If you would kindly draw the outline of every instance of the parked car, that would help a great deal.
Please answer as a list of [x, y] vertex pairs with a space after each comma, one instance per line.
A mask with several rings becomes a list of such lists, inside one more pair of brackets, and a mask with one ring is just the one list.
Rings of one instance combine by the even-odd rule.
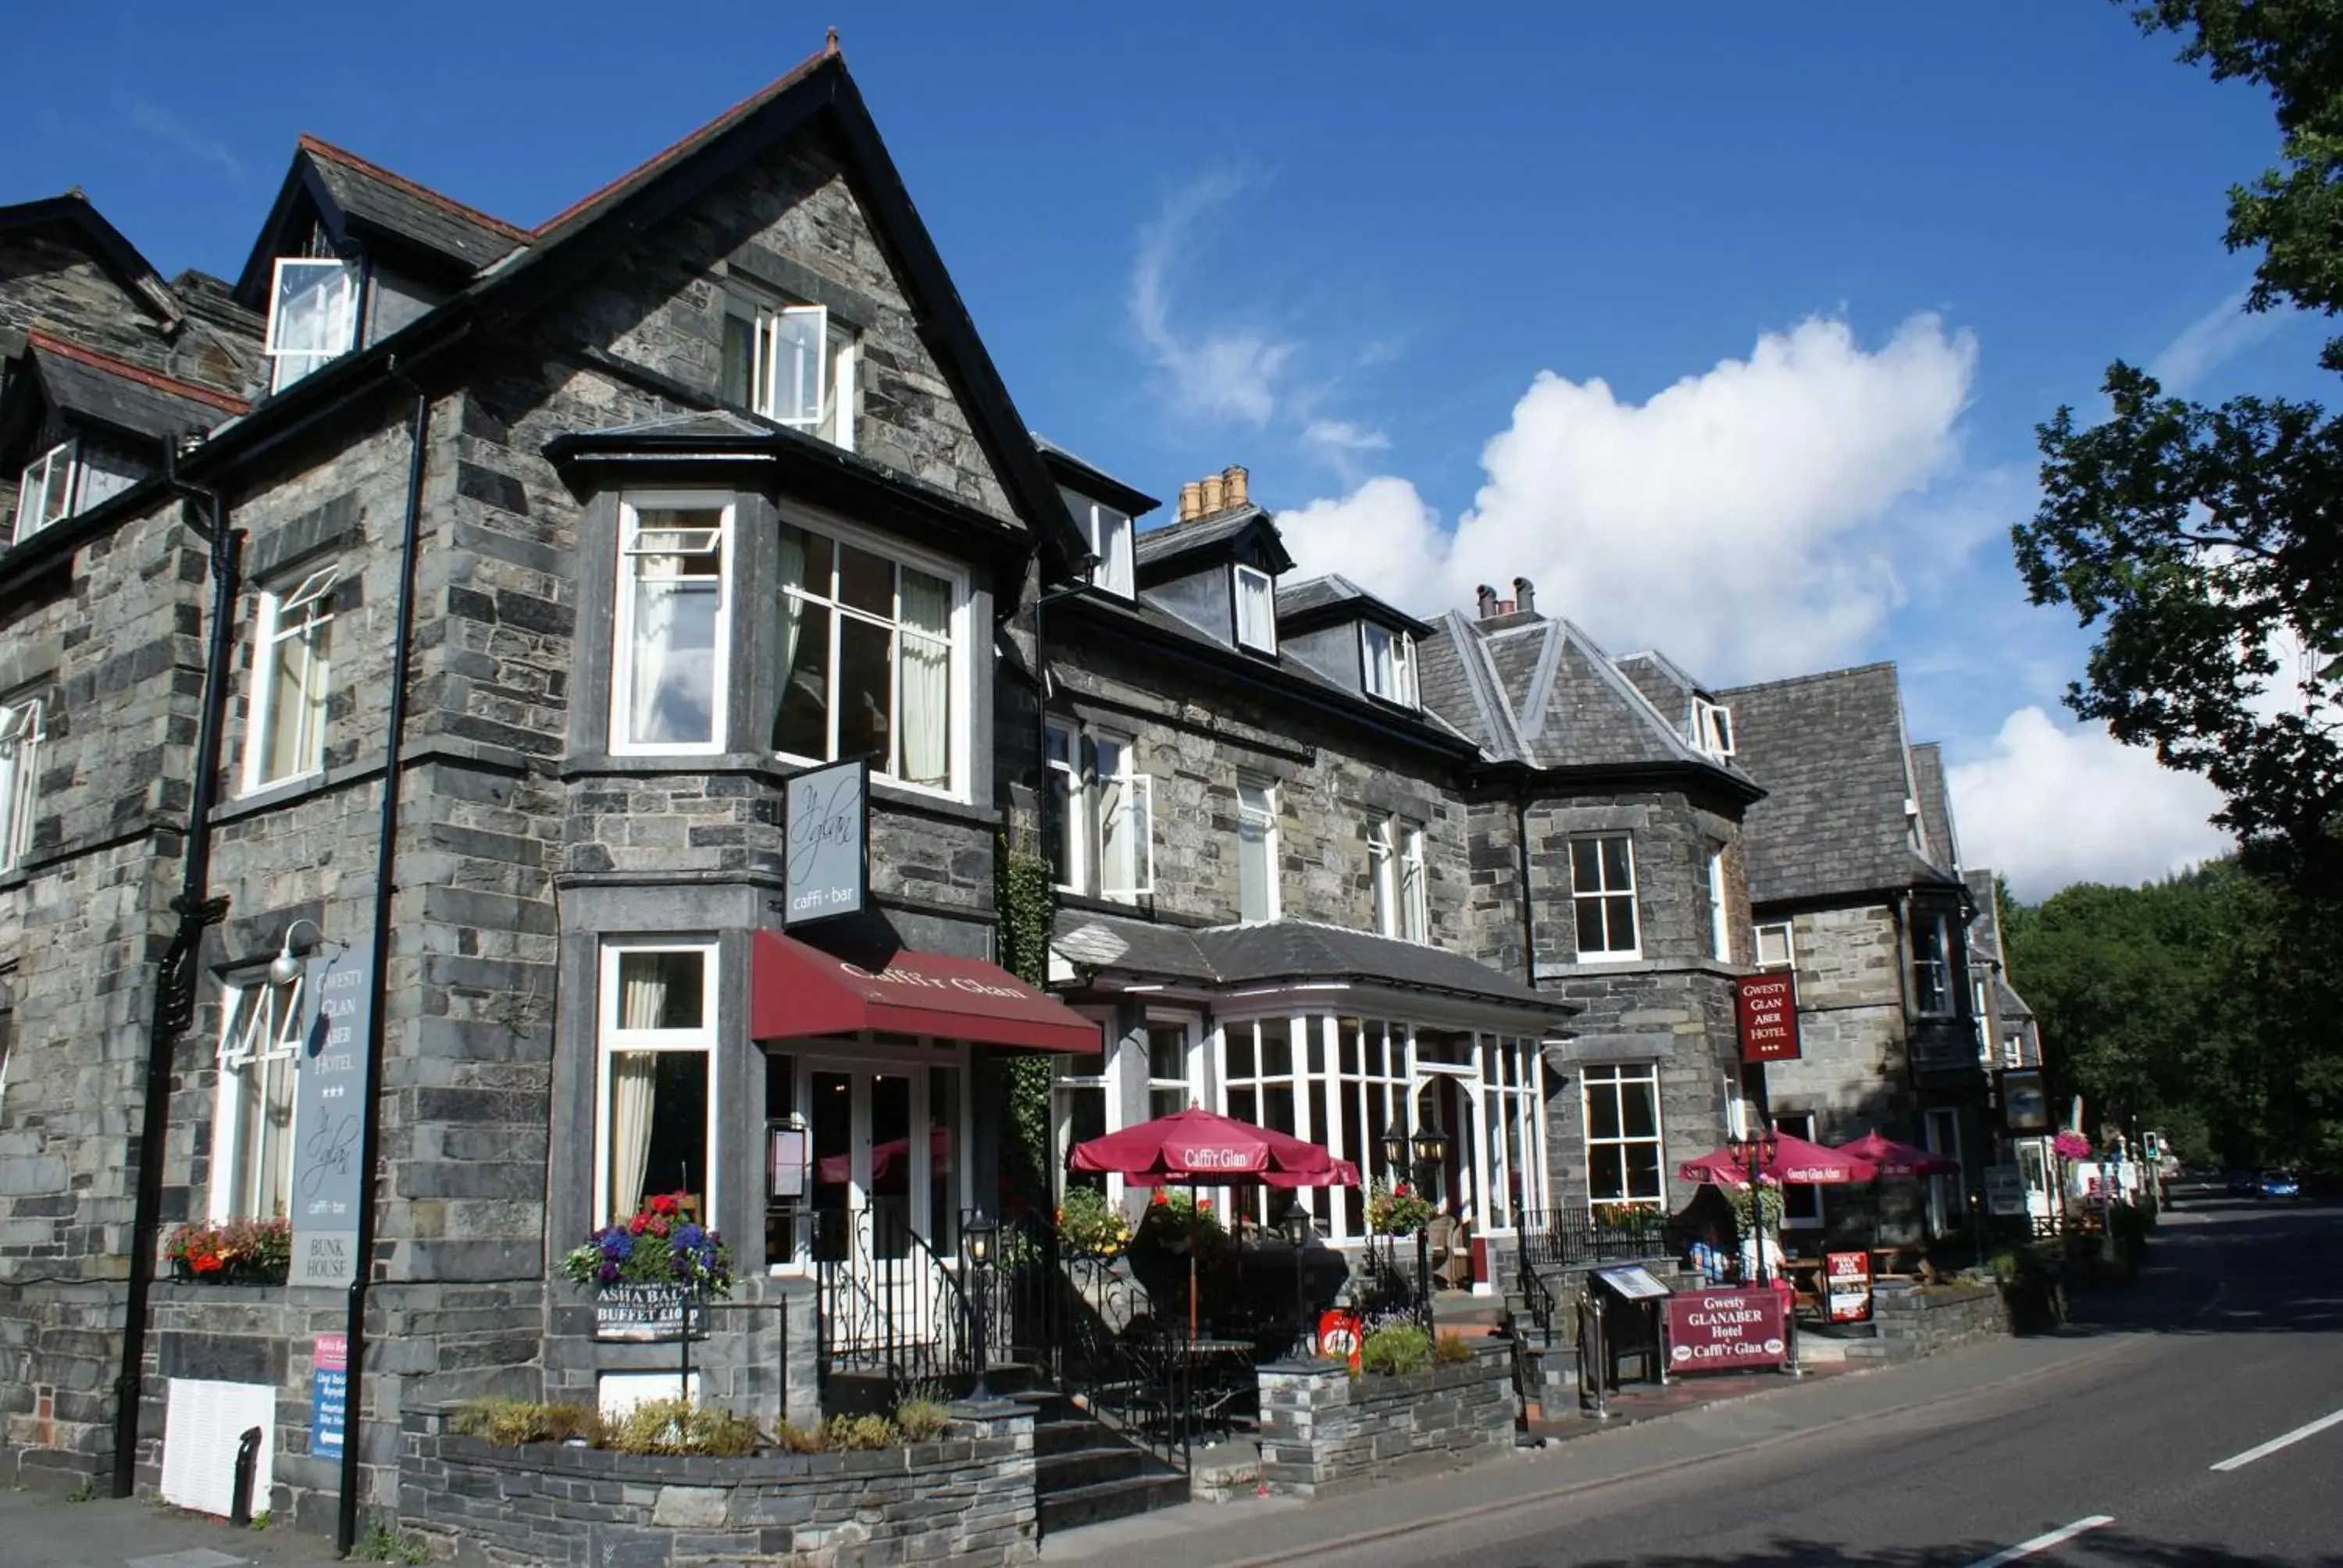
[[2259, 1181], [2259, 1196], [2266, 1200], [2298, 1200], [2301, 1196], [2300, 1183], [2293, 1171], [2283, 1169], [2272, 1169], [2262, 1171]]
[[2237, 1197], [2252, 1197], [2258, 1194], [2259, 1187], [2259, 1180], [2257, 1172], [2250, 1170], [2237, 1170], [2230, 1172], [2227, 1178], [2227, 1188], [2228, 1195]]

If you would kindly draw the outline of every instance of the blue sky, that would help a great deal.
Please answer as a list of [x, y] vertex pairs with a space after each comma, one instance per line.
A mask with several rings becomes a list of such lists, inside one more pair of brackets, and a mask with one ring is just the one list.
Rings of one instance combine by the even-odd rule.
[[2007, 559], [2006, 526], [2030, 511], [2034, 426], [2063, 400], [2088, 404], [2109, 357], [2162, 363], [2201, 397], [2247, 388], [2319, 394], [2312, 323], [2235, 316], [2251, 263], [2220, 246], [2226, 186], [2269, 163], [2275, 137], [2260, 95], [2211, 83], [2093, 0], [2006, 0], [1958, 7], [1174, 6], [411, 5], [391, 12], [246, 3], [232, 25], [180, 8], [84, 0], [10, 18], [19, 60], [62, 63], [18, 75], [0, 107], [0, 200], [81, 186], [161, 266], [235, 274], [303, 129], [516, 222], [534, 223], [789, 68], [830, 25], [1028, 421], [1155, 495], [1231, 461], [1250, 465], [1258, 498], [1290, 509], [1305, 565], [1340, 568], [1427, 612], [1520, 571], [1614, 650], [1655, 643], [1719, 685], [1887, 657], [1902, 664], [1914, 736], [1945, 741], [1970, 860], [1999, 859], [2036, 894], [2074, 878], [2137, 879], [2212, 849], [2202, 792], [2071, 726], [2056, 700], [2088, 645], [2064, 613], [2026, 608]]

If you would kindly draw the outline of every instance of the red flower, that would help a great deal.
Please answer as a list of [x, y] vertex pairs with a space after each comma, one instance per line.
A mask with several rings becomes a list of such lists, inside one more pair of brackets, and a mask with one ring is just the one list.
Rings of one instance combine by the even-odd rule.
[[1403, 1181], [1394, 1185], [1393, 1191], [1394, 1196], [1403, 1198], [1410, 1195], [1411, 1191], [1409, 1184]]
[[1210, 1200], [1200, 1200], [1196, 1207], [1200, 1212], [1210, 1213], [1213, 1206]]
[[662, 1194], [652, 1197], [649, 1203], [650, 1211], [657, 1215], [672, 1216], [678, 1212], [679, 1208], [679, 1194]]
[[1170, 1202], [1168, 1192], [1161, 1188], [1158, 1188], [1153, 1193], [1151, 1199], [1151, 1206], [1168, 1207]]
[[638, 1235], [643, 1233], [649, 1221], [649, 1215], [639, 1212], [628, 1221], [628, 1228], [630, 1233]]

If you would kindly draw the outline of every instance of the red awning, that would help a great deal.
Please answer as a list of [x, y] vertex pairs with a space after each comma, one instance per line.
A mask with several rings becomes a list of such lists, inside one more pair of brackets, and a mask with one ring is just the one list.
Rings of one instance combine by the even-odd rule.
[[994, 964], [973, 959], [901, 949], [875, 974], [779, 933], [758, 931], [754, 939], [749, 1021], [751, 1037], [759, 1040], [877, 1030], [1065, 1052], [1093, 1052], [1101, 1050], [1101, 1027]]

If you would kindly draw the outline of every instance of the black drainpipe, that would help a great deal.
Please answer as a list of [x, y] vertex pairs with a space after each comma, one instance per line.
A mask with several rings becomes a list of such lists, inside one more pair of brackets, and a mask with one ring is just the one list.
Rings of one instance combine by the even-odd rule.
[[412, 658], [413, 600], [430, 398], [421, 387], [407, 378], [394, 359], [387, 375], [413, 388], [415, 399], [410, 426], [410, 456], [403, 523], [377, 841], [371, 940], [373, 1004], [369, 1010], [362, 1108], [355, 1273], [348, 1289], [347, 1333], [348, 1383], [337, 1528], [337, 1551], [347, 1557], [357, 1541], [358, 1493], [366, 1432], [364, 1398], [367, 1299], [373, 1266], [380, 1091], [385, 1037], [397, 817], [402, 780], [400, 755]]
[[236, 541], [226, 527], [223, 497], [177, 477], [176, 444], [165, 443], [166, 480], [184, 496], [205, 506], [212, 597], [199, 719], [182, 858], [182, 890], [170, 904], [178, 920], [157, 970], [146, 1060], [121, 1362], [116, 1378], [112, 1496], [129, 1497], [134, 1490], [149, 1299], [158, 1250], [169, 1091], [176, 1043], [192, 1020], [204, 930], [225, 917], [228, 901], [208, 896], [209, 818], [213, 808], [228, 670], [233, 653], [233, 608], [236, 587]]

